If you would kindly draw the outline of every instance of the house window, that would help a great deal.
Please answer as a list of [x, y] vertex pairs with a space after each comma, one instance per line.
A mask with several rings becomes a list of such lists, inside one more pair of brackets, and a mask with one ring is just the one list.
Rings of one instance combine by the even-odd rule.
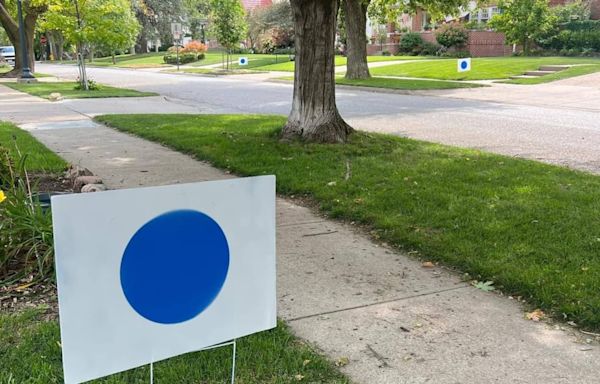
[[427, 12], [423, 12], [422, 16], [422, 29], [425, 30], [430, 30], [432, 26], [431, 25], [431, 16]]
[[489, 20], [490, 16], [490, 14], [489, 9], [485, 8], [480, 11], [480, 21], [485, 21]]

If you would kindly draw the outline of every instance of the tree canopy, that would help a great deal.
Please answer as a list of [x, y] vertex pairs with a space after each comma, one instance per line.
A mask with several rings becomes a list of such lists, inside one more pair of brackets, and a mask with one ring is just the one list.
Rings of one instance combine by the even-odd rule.
[[247, 26], [245, 19], [245, 12], [240, 0], [211, 0], [211, 8], [212, 32], [220, 44], [224, 47], [230, 50], [236, 47], [246, 36]]
[[504, 11], [500, 14], [496, 15], [490, 20], [489, 25], [496, 30], [505, 33], [508, 42], [521, 45], [525, 54], [528, 55], [533, 41], [544, 35], [548, 30], [553, 28], [557, 17], [550, 12], [548, 0], [501, 0], [497, 5]]
[[139, 29], [139, 25], [134, 15], [130, 0], [78, 0], [79, 14], [81, 22], [81, 28], [79, 28], [74, 0], [52, 0], [48, 11], [43, 17], [40, 24], [41, 30], [55, 30], [60, 31], [67, 41], [72, 43], [89, 45], [97, 49], [102, 49], [112, 53], [117, 50], [124, 49], [130, 46], [136, 39]]
[[370, 0], [369, 16], [374, 19], [383, 24], [390, 22], [396, 21], [401, 14], [405, 12], [413, 13], [420, 9], [425, 9], [431, 15], [433, 19], [440, 19], [449, 15], [455, 15], [460, 12], [461, 7], [468, 7], [470, 0], [406, 0], [402, 1], [394, 0]]

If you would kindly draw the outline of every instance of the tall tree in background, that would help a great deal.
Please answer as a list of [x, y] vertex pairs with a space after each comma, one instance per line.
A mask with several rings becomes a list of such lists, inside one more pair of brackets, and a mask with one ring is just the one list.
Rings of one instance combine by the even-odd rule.
[[363, 79], [370, 78], [370, 74], [367, 61], [367, 39], [366, 35], [367, 19], [367, 12], [370, 0], [343, 0], [345, 15], [345, 19], [346, 23], [345, 28], [347, 36], [347, 67], [346, 78], [351, 79]]
[[294, 25], [291, 6], [288, 0], [275, 3], [269, 6], [256, 7], [249, 11], [246, 17], [248, 28], [248, 38], [250, 47], [260, 51], [268, 44], [272, 48], [288, 48], [293, 44], [294, 34]]
[[3, 76], [12, 77], [18, 76], [21, 72], [23, 67], [22, 54], [22, 47], [26, 44], [29, 54], [28, 61], [28, 65], [32, 72], [35, 70], [34, 49], [34, 45], [35, 29], [37, 21], [40, 15], [47, 11], [49, 0], [23, 0], [23, 12], [25, 35], [25, 42], [20, 42], [18, 21], [16, 15], [16, 0], [0, 0], [0, 24], [5, 30], [11, 43], [15, 49], [15, 68]]
[[549, 29], [553, 28], [556, 16], [550, 12], [548, 0], [502, 0], [497, 4], [503, 11], [501, 14], [495, 15], [488, 24], [496, 30], [505, 33], [508, 42], [521, 45], [525, 55], [529, 55], [534, 41], [545, 34]]
[[188, 23], [190, 27], [190, 31], [192, 35], [192, 40], [199, 40], [203, 38], [202, 33], [203, 26], [209, 18], [211, 6], [210, 5], [210, 0], [183, 0], [183, 4]]
[[240, 42], [245, 38], [247, 30], [247, 26], [245, 18], [245, 12], [240, 0], [211, 0], [211, 8], [212, 32], [220, 44], [227, 49], [227, 68], [229, 68], [229, 55], [234, 48], [239, 47]]
[[469, 0], [409, 0], [405, 1], [391, 0], [343, 0], [346, 21], [348, 68], [345, 78], [354, 79], [364, 79], [370, 77], [367, 60], [366, 36], [367, 12], [375, 20], [382, 24], [396, 21], [403, 12], [415, 12], [420, 8], [424, 9], [435, 18], [441, 18], [447, 15], [453, 15], [459, 12], [460, 8], [468, 5]]
[[[68, 42], [92, 51], [96, 49], [100, 49], [114, 56], [115, 51], [129, 48], [136, 38], [139, 30], [139, 24], [133, 12], [131, 2], [127, 0], [54, 0], [48, 11], [41, 19], [39, 24], [41, 29], [59, 32]], [[77, 15], [76, 3], [79, 9], [79, 15]], [[78, 16], [81, 24], [78, 23]]]
[[148, 49], [148, 43], [160, 39], [163, 46], [168, 46], [172, 45], [171, 26], [171, 22], [180, 22], [185, 13], [182, 0], [132, 0], [135, 13], [141, 27], [137, 40], [135, 49], [137, 53], [147, 53]]
[[293, 14], [296, 33], [295, 37], [296, 59], [292, 110], [288, 118], [288, 122], [282, 131], [282, 139], [287, 140], [298, 138], [309, 141], [331, 143], [338, 143], [345, 142], [353, 130], [341, 117], [336, 106], [334, 48], [335, 42], [337, 13], [339, 4], [337, 0], [291, 0]]

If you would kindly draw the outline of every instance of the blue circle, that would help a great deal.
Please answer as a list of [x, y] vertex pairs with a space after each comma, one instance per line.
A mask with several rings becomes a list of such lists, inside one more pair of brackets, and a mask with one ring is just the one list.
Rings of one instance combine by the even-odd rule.
[[468, 64], [467, 61], [462, 61], [461, 63], [461, 67], [462, 69], [466, 69], [468, 68]]
[[212, 218], [200, 212], [189, 210], [179, 210], [170, 212], [154, 218], [139, 229], [130, 240], [123, 255], [120, 268], [121, 286], [127, 300], [136, 312], [148, 320], [163, 324], [174, 324], [184, 322], [197, 316], [211, 304], [220, 292], [226, 279], [229, 267], [229, 247], [223, 230]]

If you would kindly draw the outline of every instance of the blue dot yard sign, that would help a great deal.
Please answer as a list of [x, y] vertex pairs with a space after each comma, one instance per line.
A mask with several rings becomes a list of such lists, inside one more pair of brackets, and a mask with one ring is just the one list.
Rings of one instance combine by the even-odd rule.
[[53, 197], [52, 201], [64, 375], [66, 384], [81, 383], [276, 327], [275, 266], [275, 178], [270, 176], [261, 177], [161, 187]]
[[249, 62], [248, 58], [246, 57], [240, 57], [238, 63], [241, 66], [247, 66]]
[[471, 65], [472, 63], [471, 58], [466, 58], [464, 59], [459, 59], [458, 62], [458, 72], [466, 72], [471, 70]]

